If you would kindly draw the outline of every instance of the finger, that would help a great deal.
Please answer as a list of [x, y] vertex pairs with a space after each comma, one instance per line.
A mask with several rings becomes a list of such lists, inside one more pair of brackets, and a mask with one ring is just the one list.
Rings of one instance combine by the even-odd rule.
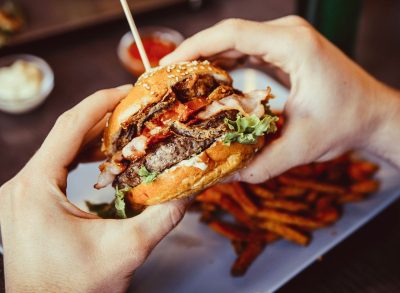
[[93, 128], [88, 131], [83, 140], [82, 145], [85, 149], [85, 147], [90, 147], [92, 143], [97, 143], [101, 138], [108, 119], [110, 115], [106, 114]]
[[310, 24], [303, 18], [297, 15], [289, 15], [280, 18], [264, 22], [266, 24], [268, 24], [278, 26], [310, 26]]
[[39, 150], [35, 157], [43, 165], [50, 168], [55, 173], [59, 170], [65, 170], [75, 157], [79, 151], [88, 132], [92, 128], [109, 112], [113, 109], [122, 98], [125, 97], [132, 87], [130, 84], [122, 87], [99, 91], [84, 100], [77, 105], [60, 116]]
[[85, 136], [83, 140], [82, 145], [77, 155], [72, 163], [68, 167], [69, 172], [77, 167], [79, 163], [97, 162], [106, 159], [105, 154], [101, 150], [101, 145], [102, 141], [101, 140], [103, 136], [103, 132], [109, 116], [108, 113], [104, 118], [95, 125]]
[[80, 163], [85, 163], [98, 162], [102, 161], [106, 159], [106, 155], [101, 151], [101, 140], [99, 140], [98, 144], [94, 144], [89, 147], [85, 148], [82, 152], [80, 152], [74, 160], [68, 167], [68, 171], [70, 172], [76, 168]]
[[99, 140], [99, 143], [88, 148], [87, 148], [77, 157], [78, 163], [85, 163], [102, 161], [102, 160], [106, 159], [106, 158], [105, 154], [101, 151], [101, 143]]
[[[293, 34], [289, 28], [269, 24], [235, 19], [231, 19], [220, 23], [210, 28], [198, 33], [184, 41], [175, 51], [161, 60], [161, 64], [168, 64], [186, 60], [190, 60], [214, 55], [229, 50], [236, 50], [244, 54], [262, 56], [265, 61], [274, 63], [276, 65], [283, 65], [286, 56], [293, 55], [293, 47], [292, 36]], [[209, 46], [210, 42], [213, 46]]]
[[321, 153], [321, 147], [313, 134], [314, 132], [309, 123], [302, 123], [298, 121], [292, 123], [294, 124], [288, 125], [288, 129], [284, 132], [282, 136], [265, 147], [259, 155], [245, 168], [239, 171], [235, 178], [233, 179], [250, 183], [261, 183], [286, 171], [293, 167], [308, 163], [315, 160]]

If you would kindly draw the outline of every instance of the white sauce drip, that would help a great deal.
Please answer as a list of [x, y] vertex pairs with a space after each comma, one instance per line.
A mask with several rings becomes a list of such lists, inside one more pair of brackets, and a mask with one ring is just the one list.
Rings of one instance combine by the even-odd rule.
[[208, 165], [202, 161], [199, 157], [200, 156], [194, 156], [189, 159], [185, 160], [184, 160], [175, 165], [169, 169], [168, 170], [168, 171], [172, 171], [179, 167], [184, 167], [182, 166], [189, 167], [194, 167], [204, 171], [208, 168]]

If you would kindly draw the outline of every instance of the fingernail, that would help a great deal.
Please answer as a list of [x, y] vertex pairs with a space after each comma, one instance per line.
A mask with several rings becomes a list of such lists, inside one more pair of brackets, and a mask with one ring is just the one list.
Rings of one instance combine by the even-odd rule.
[[132, 89], [133, 85], [131, 84], [124, 84], [126, 85], [119, 86], [115, 89], [119, 89], [117, 90], [127, 93]]
[[223, 183], [229, 183], [233, 182], [240, 181], [241, 178], [239, 173], [237, 172], [227, 177], [220, 182]]

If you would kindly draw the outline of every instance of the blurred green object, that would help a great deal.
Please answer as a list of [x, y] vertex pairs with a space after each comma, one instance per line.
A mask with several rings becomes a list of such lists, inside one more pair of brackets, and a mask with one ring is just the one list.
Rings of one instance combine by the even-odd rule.
[[358, 24], [363, 2], [362, 0], [298, 0], [298, 14], [308, 20], [315, 28], [347, 54], [352, 57], [354, 56], [355, 44], [358, 28]]

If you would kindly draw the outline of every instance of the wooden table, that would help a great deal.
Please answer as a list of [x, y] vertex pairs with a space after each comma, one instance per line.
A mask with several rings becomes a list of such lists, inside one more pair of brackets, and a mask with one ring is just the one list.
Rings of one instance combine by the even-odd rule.
[[[56, 37], [0, 51], [1, 55], [24, 52], [38, 55], [47, 60], [55, 72], [56, 84], [54, 90], [48, 99], [40, 108], [28, 114], [17, 116], [0, 113], [0, 185], [12, 177], [27, 161], [40, 145], [59, 114], [66, 110], [97, 89], [116, 86], [134, 81], [132, 77], [121, 68], [116, 55], [116, 47], [120, 38], [127, 29], [125, 21], [118, 20], [109, 23]], [[283, 287], [281, 292], [359, 292], [400, 292], [400, 202], [399, 200], [379, 216], [350, 237]], [[400, 3], [394, 0], [380, 1], [367, 0], [360, 25], [357, 55], [358, 62], [378, 78], [391, 85], [400, 88], [399, 70], [400, 66], [400, 35], [398, 31], [400, 27]], [[202, 10], [195, 12], [188, 11], [185, 7], [179, 6], [140, 16], [137, 20], [138, 25], [165, 25], [176, 29], [188, 36], [226, 17], [240, 17], [257, 20], [267, 20], [292, 13], [296, 10], [293, 1], [265, 0], [214, 0], [207, 4]], [[0, 288], [4, 289], [4, 278], [1, 273]]]

